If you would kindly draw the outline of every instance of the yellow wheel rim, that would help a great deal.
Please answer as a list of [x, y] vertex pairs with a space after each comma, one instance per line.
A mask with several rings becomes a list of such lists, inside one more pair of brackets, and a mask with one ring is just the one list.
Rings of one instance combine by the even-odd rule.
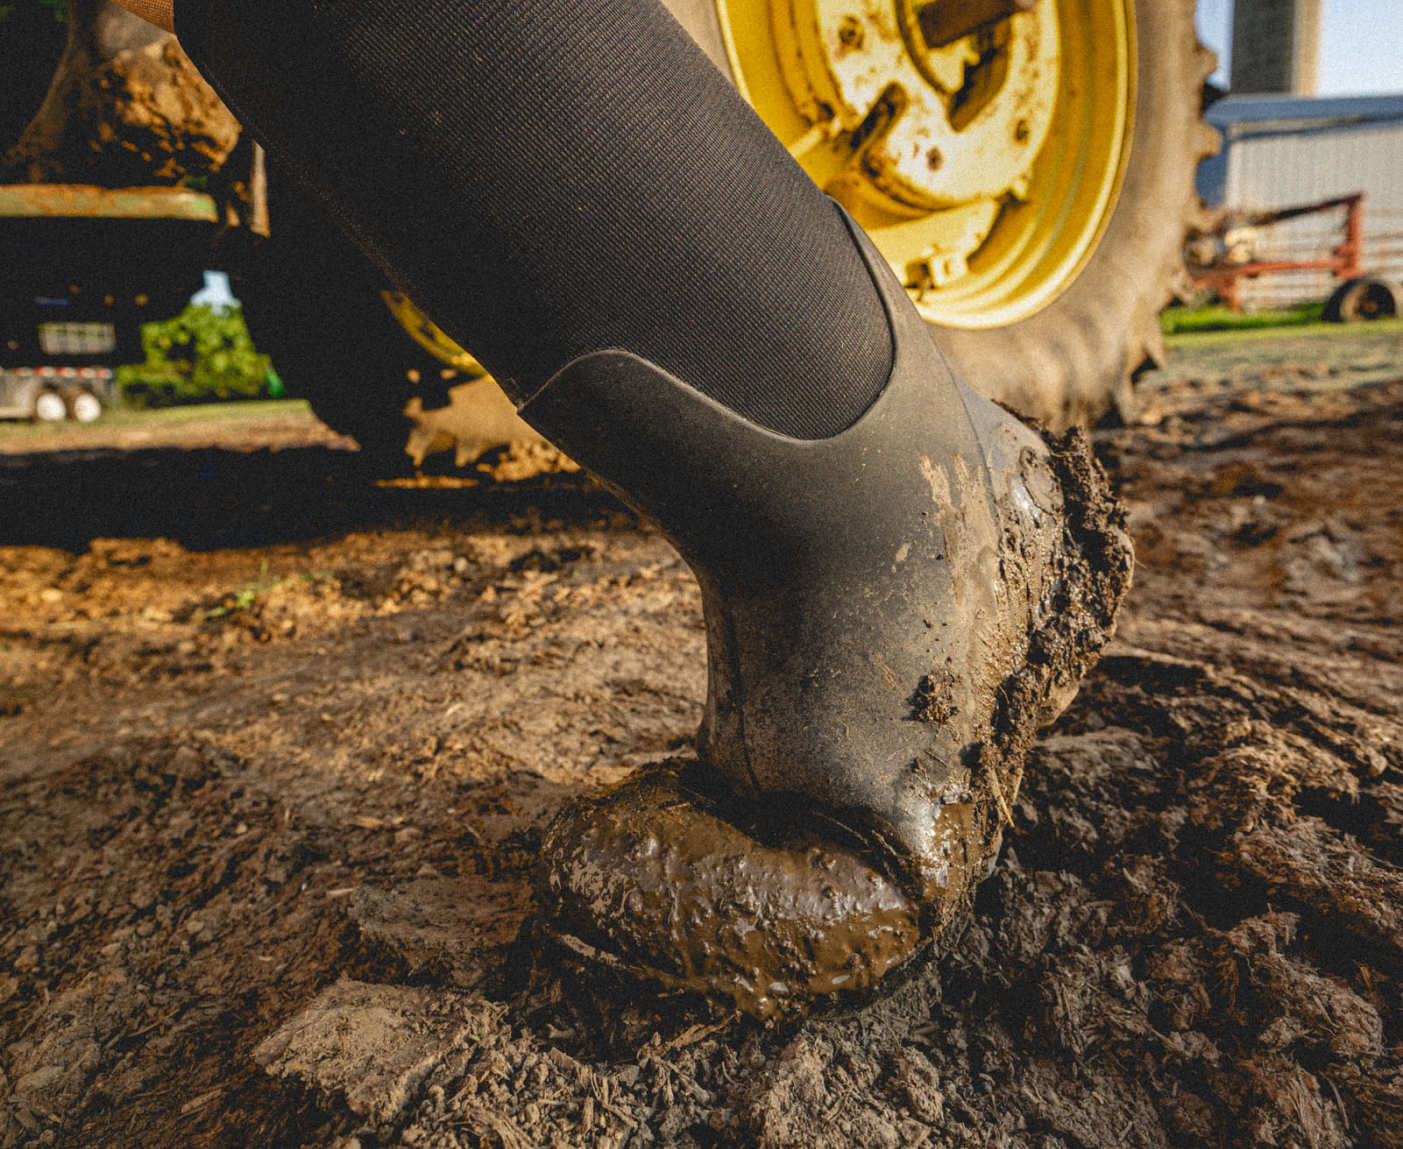
[[[1135, 91], [1134, 0], [740, 0], [716, 0], [736, 86], [815, 181], [857, 217], [902, 279], [926, 319], [944, 326], [998, 328], [1025, 318], [1045, 307], [1071, 284], [1094, 251], [1116, 203], [1129, 150]], [[951, 39], [970, 22], [969, 11], [983, 13], [984, 22]]]
[[388, 291], [381, 291], [382, 299], [404, 331], [424, 350], [449, 367], [462, 372], [470, 378], [475, 378], [488, 374], [477, 360], [453, 341], [423, 312], [404, 293]]

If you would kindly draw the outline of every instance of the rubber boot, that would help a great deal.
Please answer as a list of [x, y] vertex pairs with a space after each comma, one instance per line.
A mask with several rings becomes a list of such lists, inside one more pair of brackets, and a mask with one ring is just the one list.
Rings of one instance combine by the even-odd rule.
[[848, 221], [888, 313], [895, 351], [887, 387], [854, 425], [830, 439], [792, 440], [750, 423], [652, 364], [620, 350], [595, 353], [568, 365], [522, 407], [522, 415], [662, 529], [693, 569], [702, 589], [708, 641], [708, 696], [697, 752], [738, 794], [858, 841], [916, 905], [940, 908], [927, 929], [951, 920], [991, 863], [1033, 732], [1067, 706], [1085, 669], [1108, 639], [1116, 606], [1130, 579], [1130, 546], [1086, 450], [1049, 442], [954, 377], [899, 283], [864, 234]]

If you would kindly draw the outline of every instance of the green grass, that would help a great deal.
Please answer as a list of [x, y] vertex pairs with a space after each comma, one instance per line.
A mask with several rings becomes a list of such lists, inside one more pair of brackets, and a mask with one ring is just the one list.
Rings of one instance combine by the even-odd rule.
[[1270, 328], [1303, 326], [1319, 323], [1324, 309], [1323, 301], [1286, 309], [1235, 313], [1223, 305], [1216, 304], [1195, 308], [1168, 308], [1160, 315], [1161, 326], [1166, 335], [1216, 331], [1238, 331]]
[[257, 419], [311, 411], [310, 405], [303, 399], [278, 399], [212, 403], [143, 410], [110, 408], [95, 422], [88, 424], [66, 422], [51, 424], [20, 422], [0, 422], [0, 437], [9, 438], [46, 434], [56, 430], [76, 432], [92, 431], [95, 435], [114, 428], [156, 427], [202, 422]]
[[1180, 330], [1165, 337], [1168, 348], [1211, 347], [1250, 341], [1277, 340], [1304, 338], [1356, 338], [1370, 336], [1396, 338], [1403, 334], [1403, 318], [1387, 318], [1365, 323], [1338, 323], [1310, 322], [1291, 325], [1251, 326], [1223, 329]]
[[226, 596], [220, 605], [198, 612], [197, 617], [199, 621], [209, 621], [251, 610], [269, 593], [286, 585], [298, 583], [316, 583], [331, 580], [336, 576], [328, 572], [320, 571], [284, 576], [272, 579], [268, 577], [269, 563], [265, 561], [261, 564], [257, 580]]

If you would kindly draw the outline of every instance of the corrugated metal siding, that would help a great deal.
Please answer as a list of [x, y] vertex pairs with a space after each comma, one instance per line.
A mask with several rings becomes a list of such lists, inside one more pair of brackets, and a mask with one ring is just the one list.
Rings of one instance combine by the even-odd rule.
[[[1285, 133], [1234, 140], [1229, 144], [1225, 202], [1234, 208], [1280, 208], [1365, 191], [1365, 271], [1403, 279], [1403, 123], [1308, 132]], [[1324, 255], [1344, 237], [1342, 209], [1261, 229], [1259, 251], [1262, 258], [1300, 258]], [[1336, 285], [1328, 273], [1305, 272], [1277, 275], [1243, 283], [1242, 300], [1248, 307], [1281, 306], [1327, 296]]]

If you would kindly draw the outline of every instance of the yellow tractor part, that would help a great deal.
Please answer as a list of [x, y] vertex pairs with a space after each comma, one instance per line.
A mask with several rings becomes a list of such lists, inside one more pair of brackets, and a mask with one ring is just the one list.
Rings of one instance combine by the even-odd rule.
[[815, 181], [854, 214], [901, 277], [927, 320], [951, 328], [1005, 327], [1042, 309], [1070, 284], [1095, 248], [1116, 202], [1129, 149], [1135, 91], [1135, 30], [1133, 0], [717, 0], [726, 49], [736, 86]]
[[486, 369], [470, 354], [461, 348], [402, 292], [382, 291], [381, 295], [386, 305], [405, 332], [422, 348], [447, 366], [462, 372], [472, 380], [487, 375]]
[[[382, 290], [381, 297], [400, 326], [423, 349], [447, 366], [446, 377], [460, 371], [466, 378], [447, 389], [447, 405], [426, 409], [421, 396], [411, 396], [400, 413], [412, 424], [404, 450], [418, 469], [429, 455], [453, 451], [457, 469], [466, 468], [492, 447], [509, 444], [517, 451], [529, 453], [530, 448], [548, 448], [546, 441], [517, 415], [515, 406], [481, 364], [452, 340], [402, 292]], [[550, 448], [534, 469], [574, 469], [574, 464]]]
[[[1135, 95], [1136, 32], [1133, 0], [715, 0], [722, 39], [735, 85], [820, 187], [845, 206], [873, 237], [928, 321], [947, 327], [988, 330], [1015, 323], [1046, 307], [1074, 280], [1094, 250], [1116, 203], [1129, 151]], [[385, 292], [386, 303], [412, 338], [444, 363], [475, 377], [485, 370], [401, 293]]]

